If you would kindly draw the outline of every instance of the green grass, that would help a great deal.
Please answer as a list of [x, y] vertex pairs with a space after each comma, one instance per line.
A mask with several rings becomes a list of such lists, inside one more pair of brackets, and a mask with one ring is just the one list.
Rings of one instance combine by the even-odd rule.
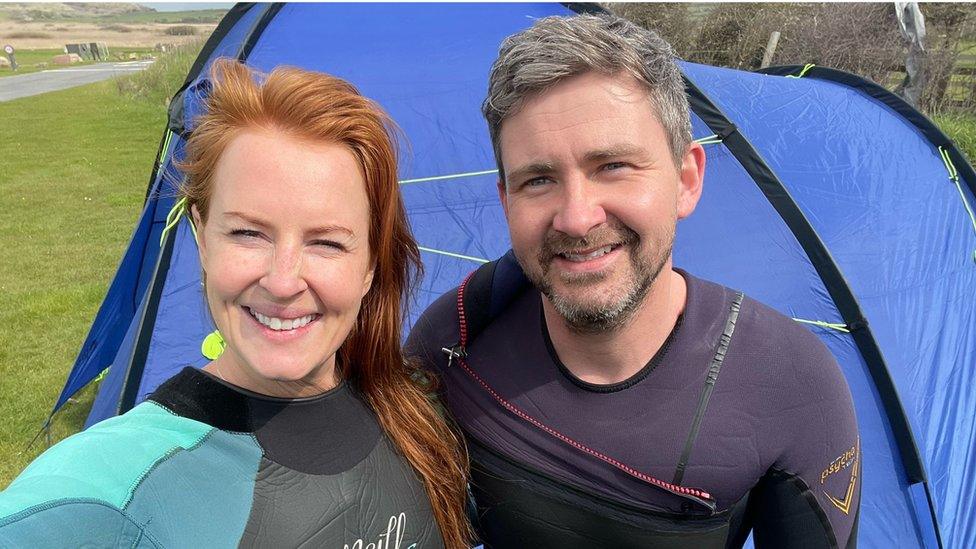
[[204, 40], [200, 40], [177, 48], [165, 55], [159, 56], [150, 69], [143, 71], [118, 79], [117, 83], [119, 92], [128, 97], [157, 105], [167, 105], [170, 98], [182, 82], [189, 71], [190, 67], [202, 48]]
[[166, 23], [173, 24], [177, 23], [194, 24], [217, 24], [228, 10], [224, 9], [206, 9], [202, 10], [163, 12], [139, 12], [111, 15], [98, 17], [97, 21], [107, 23]]
[[[26, 74], [51, 69], [73, 67], [94, 64], [89, 61], [67, 65], [54, 65], [51, 58], [64, 53], [62, 49], [53, 48], [51, 49], [27, 49], [15, 51], [15, 58], [19, 66], [18, 71], [13, 71], [11, 67], [0, 68], [0, 77]], [[139, 58], [153, 54], [153, 48], [145, 47], [110, 47], [110, 61], [129, 60], [129, 54], [135, 54]]]
[[976, 160], [976, 114], [959, 112], [939, 115], [932, 117], [934, 122], [954, 141], [959, 148], [967, 157], [972, 165]]
[[[5, 258], [0, 264], [0, 392], [0, 488], [4, 486], [46, 446], [41, 440], [28, 451], [26, 447], [42, 425], [65, 380], [130, 237], [141, 207], [148, 178], [165, 121], [165, 111], [161, 106], [120, 96], [112, 80], [0, 104], [0, 117], [6, 128], [21, 128], [7, 133], [0, 142], [0, 240]], [[56, 419], [52, 434], [54, 441], [80, 429], [94, 394], [89, 388]]]

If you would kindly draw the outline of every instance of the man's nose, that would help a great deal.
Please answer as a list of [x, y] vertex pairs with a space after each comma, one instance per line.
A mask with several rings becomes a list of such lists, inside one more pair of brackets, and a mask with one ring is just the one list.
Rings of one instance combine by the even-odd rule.
[[553, 220], [553, 229], [572, 237], [582, 238], [593, 229], [605, 223], [607, 219], [600, 195], [584, 177], [581, 176], [573, 180], [565, 181], [562, 190], [562, 203]]
[[266, 274], [260, 279], [260, 285], [275, 298], [286, 299], [294, 296], [306, 290], [309, 286], [303, 275], [303, 258], [301, 250], [288, 247], [280, 247], [276, 246]]

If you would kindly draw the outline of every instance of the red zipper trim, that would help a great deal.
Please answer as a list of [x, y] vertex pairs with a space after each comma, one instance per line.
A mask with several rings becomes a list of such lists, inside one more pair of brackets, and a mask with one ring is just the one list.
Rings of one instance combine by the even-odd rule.
[[[711, 495], [706, 491], [677, 485], [660, 480], [620, 462], [569, 437], [542, 423], [502, 397], [482, 378], [469, 366], [463, 356], [458, 356], [458, 363], [464, 371], [488, 392], [500, 405], [513, 414], [557, 439], [622, 471], [635, 478], [663, 489], [674, 494], [693, 497], [702, 499], [707, 507], [713, 508], [714, 504]], [[462, 350], [466, 348], [468, 335], [463, 298], [466, 287], [473, 276], [474, 271], [465, 278], [458, 289], [457, 296], [457, 307], [459, 322], [459, 344]]]

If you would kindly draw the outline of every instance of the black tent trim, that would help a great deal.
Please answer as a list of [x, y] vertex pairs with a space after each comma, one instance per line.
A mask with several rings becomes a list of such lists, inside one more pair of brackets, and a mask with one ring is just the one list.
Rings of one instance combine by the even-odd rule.
[[[855, 89], [875, 99], [893, 110], [916, 127], [937, 150], [940, 146], [947, 151], [960, 177], [972, 194], [976, 195], [976, 171], [952, 139], [945, 134], [933, 121], [899, 96], [873, 81], [845, 71], [825, 67], [813, 66], [805, 72], [804, 77], [830, 81]], [[782, 76], [793, 76], [798, 74], [805, 68], [797, 65], [767, 67], [754, 72]]]
[[266, 28], [284, 6], [284, 3], [274, 3], [267, 6], [264, 12], [249, 31], [247, 36], [238, 52], [237, 59], [242, 62], [246, 61]]
[[238, 3], [228, 11], [205, 43], [190, 69], [186, 78], [171, 100], [168, 111], [168, 128], [181, 136], [185, 134], [185, 122], [183, 118], [183, 95], [186, 89], [197, 77], [206, 65], [207, 61], [228, 33], [249, 10], [257, 4], [254, 3]]
[[786, 188], [743, 134], [736, 129], [726, 116], [696, 85], [686, 78], [686, 86], [692, 110], [718, 135], [725, 135], [723, 142], [754, 180], [768, 200], [793, 233], [816, 269], [850, 331], [875, 381], [891, 423], [909, 479], [913, 482], [925, 481], [924, 469], [905, 413], [879, 347], [870, 330], [867, 322], [854, 295], [823, 242]]
[[158, 257], [146, 300], [140, 314], [139, 326], [137, 330], [137, 339], [129, 358], [117, 411], [119, 415], [131, 409], [135, 404], [145, 367], [156, 317], [156, 313], [162, 296], [165, 278], [168, 271], [175, 243], [175, 236], [172, 231], [167, 236]]
[[[175, 230], [166, 235], [158, 256], [146, 299], [141, 311], [136, 343], [128, 360], [117, 410], [118, 415], [124, 413], [135, 405], [145, 367], [156, 317], [170, 263], [175, 245]], [[198, 77], [210, 56], [229, 31], [254, 4], [238, 5], [234, 7], [221, 21], [195, 61], [183, 85], [175, 95], [170, 105], [168, 131], [172, 130], [179, 135], [186, 137], [182, 113], [183, 105], [182, 96], [188, 85]], [[251, 52], [260, 35], [284, 5], [280, 3], [267, 5], [263, 14], [250, 30], [238, 55], [238, 59], [244, 61]], [[155, 180], [157, 172], [164, 159], [157, 157], [156, 168], [150, 181], [150, 190]], [[178, 125], [174, 128], [174, 120], [178, 120]], [[163, 152], [161, 142], [159, 155]]]
[[910, 484], [923, 483], [938, 544], [942, 547], [941, 535], [923, 463], [908, 419], [880, 348], [870, 329], [857, 300], [840, 270], [821, 239], [786, 188], [752, 145], [719, 108], [693, 83], [685, 76], [685, 82], [691, 108], [716, 134], [723, 137], [723, 143], [754, 180], [768, 200], [790, 229], [808, 256], [847, 325], [876, 386], [895, 438], [908, 480]]
[[[971, 192], [976, 196], [976, 171], [951, 139], [930, 119], [903, 99], [875, 82], [848, 72], [824, 67], [814, 66], [806, 72], [803, 78], [813, 78], [841, 84], [857, 90], [875, 99], [893, 110], [915, 126], [933, 146], [946, 148], [957, 170]], [[782, 76], [796, 75], [804, 68], [798, 65], [789, 66], [776, 66], [758, 70], [758, 73]]]

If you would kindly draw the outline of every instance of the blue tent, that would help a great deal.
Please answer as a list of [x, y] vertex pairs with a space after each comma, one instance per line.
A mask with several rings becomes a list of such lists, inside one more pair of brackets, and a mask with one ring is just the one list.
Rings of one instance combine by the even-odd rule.
[[[694, 112], [694, 136], [707, 139], [708, 164], [704, 196], [694, 216], [678, 225], [675, 264], [700, 276], [737, 288], [810, 326], [836, 356], [852, 388], [860, 426], [864, 476], [859, 538], [863, 547], [976, 547], [976, 523], [971, 504], [976, 475], [976, 392], [969, 390], [976, 365], [976, 222], [971, 211], [976, 175], [950, 140], [926, 118], [878, 86], [851, 75], [817, 67], [785, 67], [760, 74], [682, 63]], [[284, 63], [328, 72], [348, 79], [390, 111], [410, 140], [401, 169], [402, 189], [427, 270], [410, 322], [438, 295], [450, 289], [483, 260], [502, 256], [510, 244], [495, 190], [494, 158], [479, 106], [486, 89], [486, 75], [502, 38], [542, 16], [595, 8], [570, 4], [281, 5], [249, 4], [232, 8], [213, 34], [173, 102], [142, 215], [128, 249], [55, 408], [108, 367], [88, 424], [127, 410], [184, 365], [203, 366], [199, 343], [212, 328], [203, 303], [194, 239], [184, 221], [160, 240], [180, 174], [174, 169], [206, 89], [206, 66], [217, 56], [236, 57], [264, 71]]]

